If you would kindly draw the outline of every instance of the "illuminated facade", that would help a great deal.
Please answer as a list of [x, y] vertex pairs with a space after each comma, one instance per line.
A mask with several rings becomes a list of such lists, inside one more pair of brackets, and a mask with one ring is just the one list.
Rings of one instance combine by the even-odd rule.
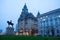
[[39, 35], [44, 36], [60, 36], [60, 8], [55, 10], [42, 14], [38, 13], [38, 17], [37, 15], [38, 19], [38, 27]]
[[26, 3], [23, 8], [20, 16], [18, 20], [18, 35], [37, 35], [38, 33], [37, 22], [37, 18], [33, 16], [35, 15], [31, 14], [33, 13], [29, 13], [27, 8]]
[[48, 36], [60, 36], [60, 8], [46, 13], [42, 14], [39, 13], [39, 11], [36, 18], [32, 13], [29, 13], [27, 8], [26, 3], [23, 8], [20, 16], [18, 20], [18, 30], [17, 28], [18, 31], [16, 35], [35, 35]]

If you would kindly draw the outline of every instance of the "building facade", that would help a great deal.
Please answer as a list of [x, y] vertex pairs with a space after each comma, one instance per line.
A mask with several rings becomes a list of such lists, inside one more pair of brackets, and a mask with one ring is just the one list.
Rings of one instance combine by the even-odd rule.
[[38, 34], [42, 36], [60, 36], [60, 8], [55, 10], [42, 14], [40, 14], [39, 11], [37, 17], [38, 23], [38, 31], [39, 33]]
[[42, 14], [39, 13], [39, 11], [36, 18], [32, 13], [29, 13], [27, 8], [26, 4], [25, 4], [22, 10], [20, 17], [18, 19], [18, 30], [17, 28], [18, 32], [17, 30], [17, 35], [35, 35], [48, 36], [60, 36], [60, 8], [55, 10], [53, 10], [49, 12]]
[[18, 20], [18, 33], [16, 34], [21, 35], [37, 35], [38, 34], [38, 30], [36, 29], [38, 29], [37, 24], [37, 18], [33, 16], [35, 15], [31, 14], [33, 13], [29, 13], [27, 8], [26, 3], [23, 8], [20, 16]]

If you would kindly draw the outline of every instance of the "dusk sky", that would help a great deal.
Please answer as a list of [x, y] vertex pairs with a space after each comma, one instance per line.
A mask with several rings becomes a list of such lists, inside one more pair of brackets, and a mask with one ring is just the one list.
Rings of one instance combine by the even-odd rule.
[[37, 15], [38, 11], [42, 14], [50, 11], [56, 9], [60, 8], [60, 0], [0, 0], [0, 30], [1, 28], [4, 32], [5, 30], [8, 25], [7, 24], [7, 20], [12, 20], [14, 24], [14, 29], [16, 27], [17, 21], [21, 13], [22, 9], [26, 2], [27, 7], [29, 12], [33, 13], [35, 17]]

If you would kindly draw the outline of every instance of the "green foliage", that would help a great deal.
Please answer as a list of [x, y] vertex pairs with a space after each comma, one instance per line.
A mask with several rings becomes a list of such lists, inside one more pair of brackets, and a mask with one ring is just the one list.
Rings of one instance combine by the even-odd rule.
[[0, 40], [60, 40], [60, 38], [56, 37], [47, 37], [35, 36], [8, 36], [4, 35], [6, 36], [0, 36]]

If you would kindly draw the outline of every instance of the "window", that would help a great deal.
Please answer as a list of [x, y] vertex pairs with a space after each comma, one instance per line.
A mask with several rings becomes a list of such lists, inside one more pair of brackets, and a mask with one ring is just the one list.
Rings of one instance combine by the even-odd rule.
[[47, 15], [46, 17], [48, 17]]
[[39, 18], [42, 19], [42, 18], [43, 17]]
[[42, 29], [41, 32], [42, 33], [43, 33]]
[[60, 17], [60, 15], [57, 16]]
[[57, 21], [57, 18], [55, 18], [55, 21]]
[[49, 20], [52, 21], [52, 18]]
[[57, 30], [57, 33], [59, 33], [59, 30]]
[[51, 26], [53, 25], [53, 22], [50, 22]]
[[58, 21], [56, 17], [55, 19], [55, 25], [59, 24], [58, 23]]
[[43, 19], [44, 22], [46, 19]]

